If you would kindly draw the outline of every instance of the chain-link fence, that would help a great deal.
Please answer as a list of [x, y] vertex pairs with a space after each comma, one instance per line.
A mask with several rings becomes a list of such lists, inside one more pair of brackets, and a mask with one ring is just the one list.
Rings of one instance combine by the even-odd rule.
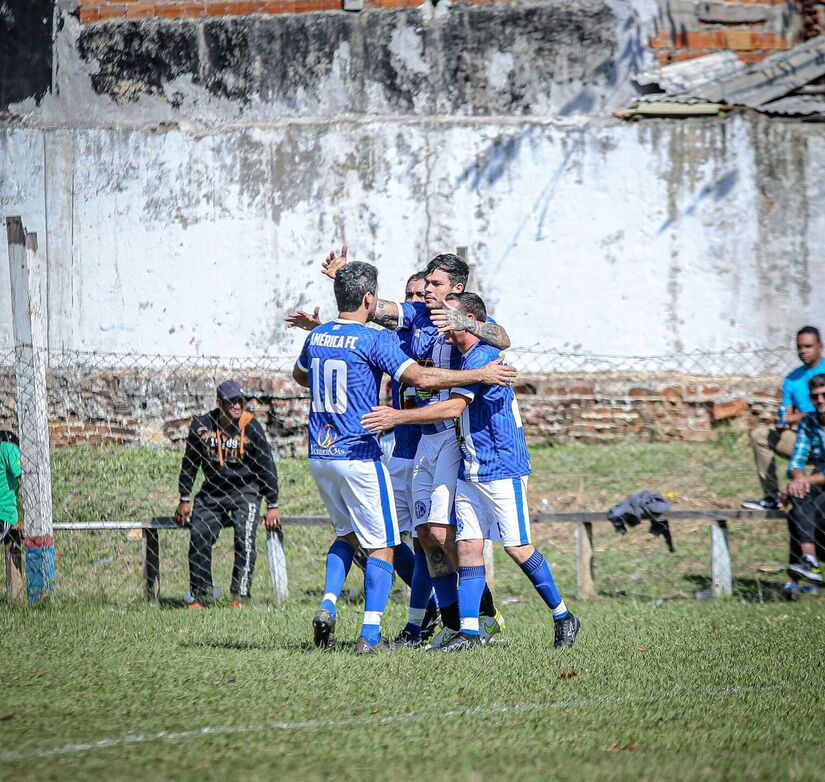
[[[249, 599], [272, 599], [266, 569], [254, 563], [266, 561], [266, 539], [257, 526], [275, 500], [268, 471], [274, 462], [279, 474], [280, 511], [289, 517], [326, 514], [304, 458], [308, 397], [288, 376], [295, 357], [275, 356], [253, 359], [190, 358], [30, 349], [25, 357], [17, 350], [0, 351], [0, 429], [18, 432], [21, 366], [44, 372], [47, 402], [43, 407], [51, 444], [51, 483], [59, 596], [138, 601], [146, 570], [148, 519], [181, 514], [195, 529], [154, 531], [160, 549], [161, 597], [172, 600]], [[545, 548], [564, 590], [573, 595], [582, 585], [577, 569], [576, 523], [552, 522], [552, 513], [589, 512], [601, 522], [610, 506], [640, 489], [660, 493], [673, 510], [733, 509], [764, 494], [753, 458], [751, 430], [769, 429], [775, 416], [781, 376], [796, 364], [793, 350], [774, 349], [627, 357], [586, 355], [530, 348], [509, 350], [508, 359], [520, 369], [518, 392], [526, 434], [534, 449], [529, 501], [537, 543]], [[656, 599], [703, 596], [712, 592], [708, 517], [671, 523], [672, 552], [646, 522], [620, 537], [606, 521], [592, 527], [597, 594]], [[783, 518], [732, 519], [727, 527], [734, 592], [757, 600], [782, 597], [789, 535]], [[328, 528], [286, 525], [285, 543], [292, 600], [320, 595], [324, 554], [331, 534]], [[496, 585], [506, 599], [520, 600], [525, 585], [502, 556]], [[246, 403], [226, 410], [216, 400], [218, 386], [229, 379], [238, 383]], [[22, 472], [47, 459], [21, 434]], [[24, 495], [24, 518], [36, 518], [42, 495]], [[92, 529], [96, 522], [134, 522], [135, 529]], [[776, 468], [782, 488], [785, 463], [779, 459]], [[66, 523], [88, 525], [81, 530], [60, 529]], [[222, 529], [212, 560], [208, 556]], [[178, 507], [182, 494], [189, 508]]]

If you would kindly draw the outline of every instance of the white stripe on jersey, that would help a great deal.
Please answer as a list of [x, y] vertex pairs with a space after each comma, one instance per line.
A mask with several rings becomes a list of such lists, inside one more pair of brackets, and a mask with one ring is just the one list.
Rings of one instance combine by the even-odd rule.
[[[475, 446], [470, 429], [469, 411], [470, 407], [468, 404], [462, 413], [460, 420], [461, 433], [463, 440], [462, 448], [465, 464], [465, 479], [470, 480], [477, 479], [480, 465]], [[469, 462], [469, 470], [467, 468]]]

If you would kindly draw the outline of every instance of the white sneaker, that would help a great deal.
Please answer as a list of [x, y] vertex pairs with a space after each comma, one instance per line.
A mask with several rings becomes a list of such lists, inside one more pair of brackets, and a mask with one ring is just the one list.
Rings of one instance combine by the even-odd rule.
[[480, 636], [482, 644], [488, 644], [494, 636], [502, 632], [505, 627], [505, 621], [503, 616], [497, 609], [494, 617], [480, 617]]
[[459, 632], [447, 627], [443, 627], [432, 639], [425, 647], [425, 651], [437, 650], [451, 641]]

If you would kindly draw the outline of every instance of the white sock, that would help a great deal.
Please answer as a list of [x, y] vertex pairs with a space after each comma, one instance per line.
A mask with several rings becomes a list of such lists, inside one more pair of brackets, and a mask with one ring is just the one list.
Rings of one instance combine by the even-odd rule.
[[554, 619], [558, 617], [562, 616], [568, 612], [568, 610], [563, 600], [562, 599], [557, 607], [553, 609], [553, 613]]
[[424, 617], [426, 613], [426, 608], [414, 608], [410, 607], [408, 611], [408, 623], [420, 627], [422, 626]]
[[322, 601], [330, 601], [334, 606], [337, 602], [338, 596], [333, 593], [324, 593]]

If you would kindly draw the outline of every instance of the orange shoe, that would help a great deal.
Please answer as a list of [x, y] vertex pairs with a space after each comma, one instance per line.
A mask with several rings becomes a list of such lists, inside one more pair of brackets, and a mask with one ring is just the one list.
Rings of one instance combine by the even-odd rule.
[[234, 609], [242, 609], [246, 607], [244, 603], [238, 600], [232, 600], [230, 603], [230, 607]]
[[203, 611], [205, 610], [205, 606], [197, 601], [194, 601], [188, 605], [188, 610], [198, 610]]

